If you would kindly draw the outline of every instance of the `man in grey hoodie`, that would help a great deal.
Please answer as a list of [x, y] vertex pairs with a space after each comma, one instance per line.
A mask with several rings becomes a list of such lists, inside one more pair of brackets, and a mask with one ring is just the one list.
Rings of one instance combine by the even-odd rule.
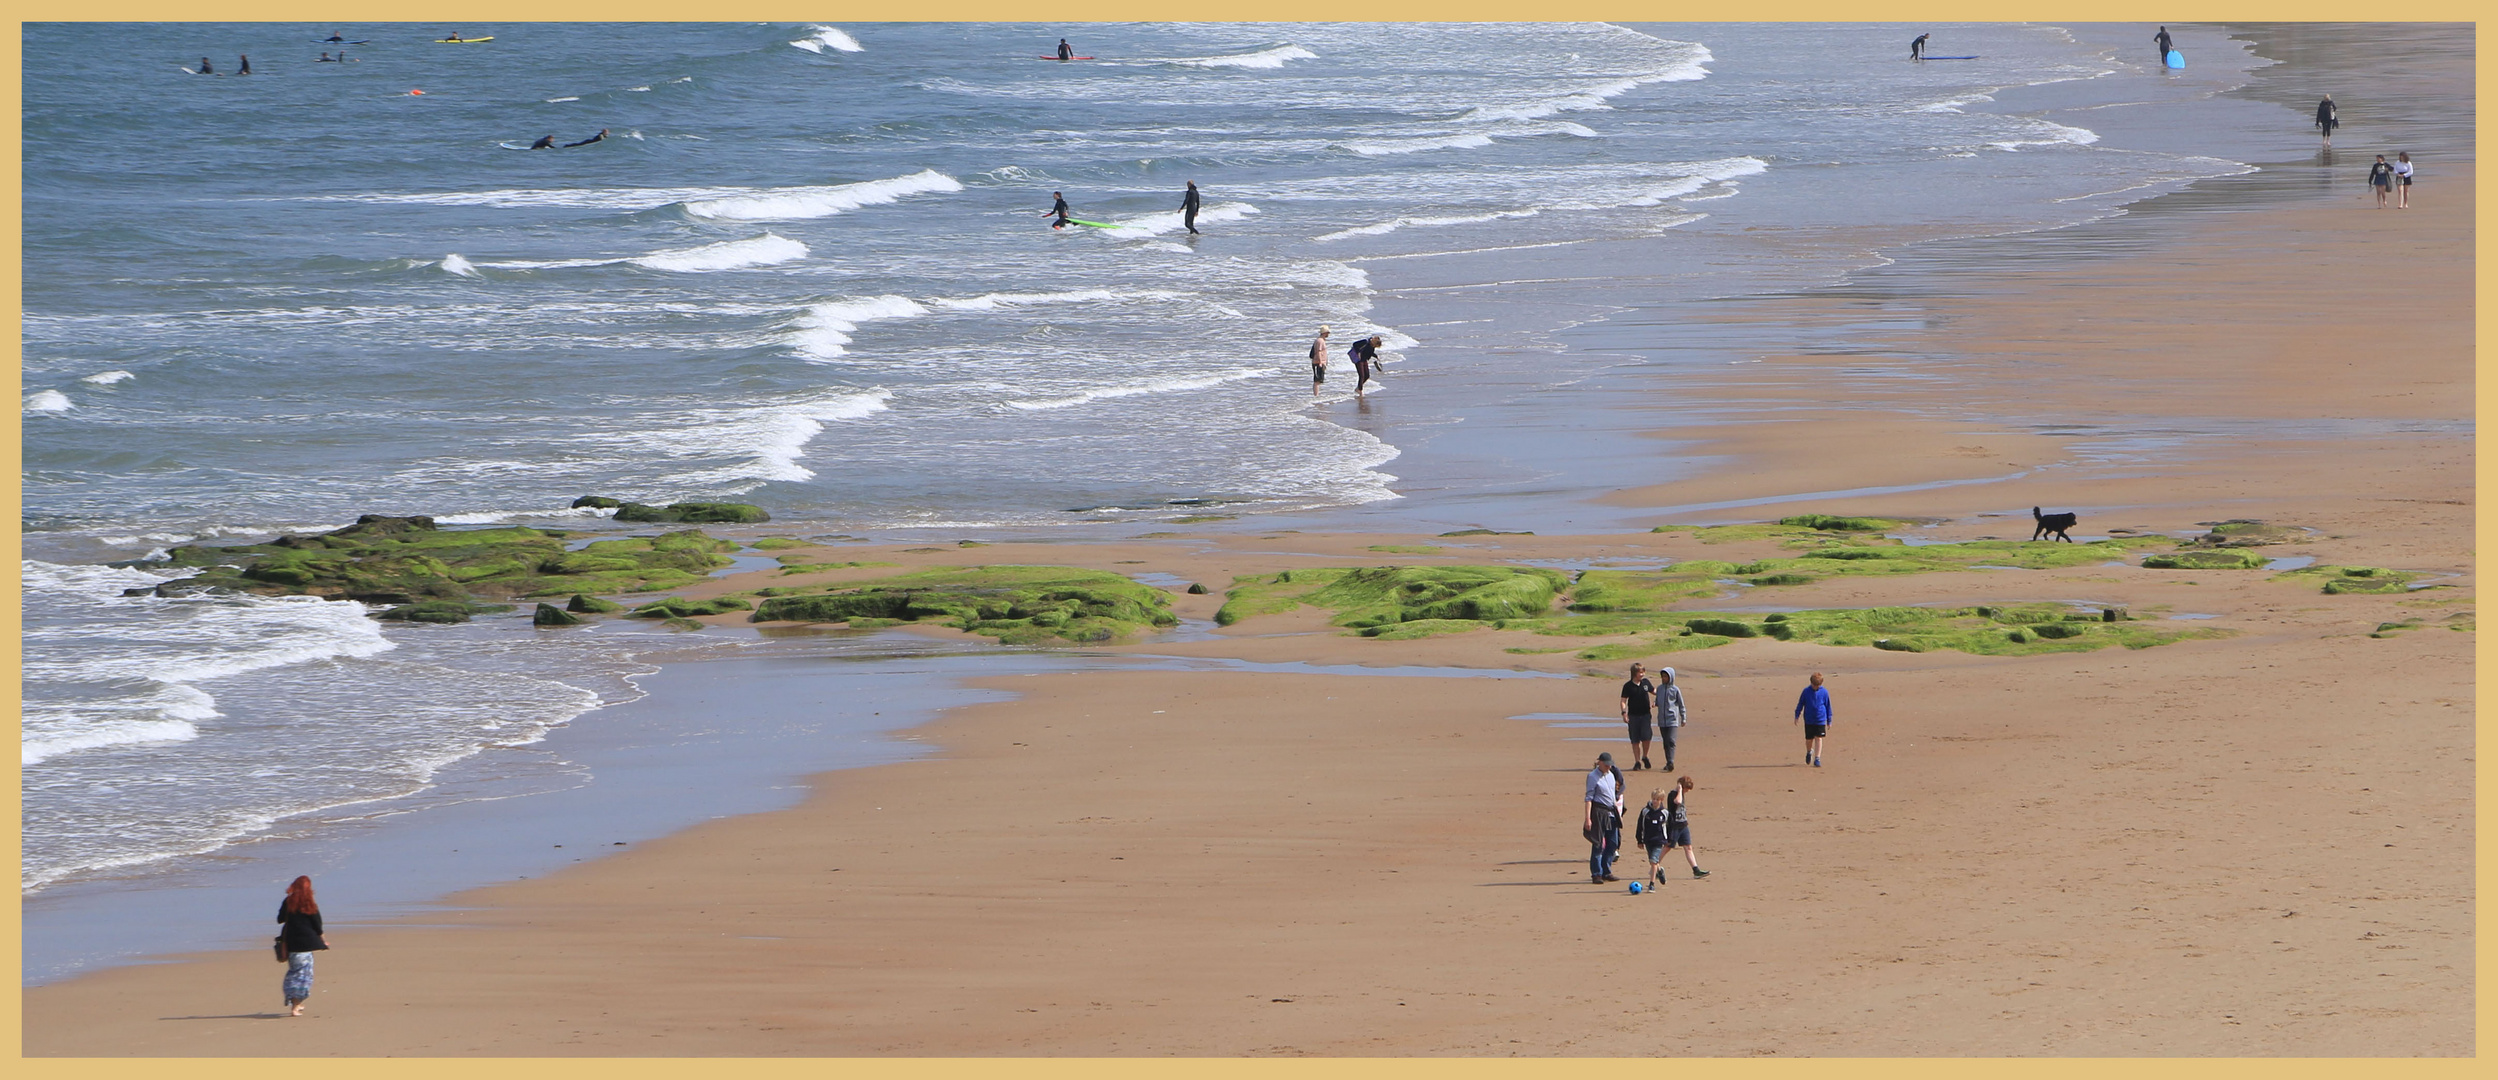
[[1661, 668], [1659, 683], [1655, 695], [1657, 716], [1656, 721], [1658, 734], [1665, 760], [1664, 770], [1674, 772], [1678, 729], [1686, 724], [1687, 717], [1685, 704], [1674, 667]]

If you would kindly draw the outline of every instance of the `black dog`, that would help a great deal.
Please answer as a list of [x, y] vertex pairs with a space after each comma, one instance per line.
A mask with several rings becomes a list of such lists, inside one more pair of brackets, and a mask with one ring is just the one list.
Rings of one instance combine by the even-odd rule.
[[2078, 518], [2077, 514], [2070, 512], [2048, 515], [2042, 514], [2040, 508], [2033, 506], [2033, 515], [2036, 525], [2031, 539], [2035, 541], [2050, 534], [2069, 543], [2073, 542], [2066, 531], [2077, 523]]

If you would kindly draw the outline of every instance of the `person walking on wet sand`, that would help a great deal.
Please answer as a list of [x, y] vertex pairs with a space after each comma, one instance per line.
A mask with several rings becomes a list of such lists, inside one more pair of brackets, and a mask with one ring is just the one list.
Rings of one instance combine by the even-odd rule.
[[298, 876], [288, 887], [276, 917], [282, 928], [278, 938], [287, 966], [282, 982], [282, 994], [290, 1016], [300, 1016], [311, 992], [314, 976], [314, 952], [328, 949], [323, 933], [322, 921], [309, 876]]
[[1313, 398], [1317, 397], [1324, 382], [1328, 360], [1328, 342], [1331, 328], [1322, 325], [1309, 351], [1313, 382]]
[[2154, 39], [2158, 52], [2159, 63], [2164, 66], [2167, 61], [2167, 56], [2173, 49], [2173, 41], [2165, 26], [2161, 26], [2155, 35]]
[[1618, 880], [1612, 872], [1612, 863], [1620, 845], [1621, 812], [1623, 808], [1621, 774], [1614, 766], [1610, 752], [1599, 755], [1587, 776], [1585, 786], [1583, 835], [1591, 845], [1589, 864], [1591, 883], [1600, 884]]
[[[1691, 778], [1686, 775], [1678, 778], [1676, 786], [1667, 790], [1667, 819], [1665, 823], [1665, 850], [1670, 851], [1678, 847], [1684, 851], [1694, 879], [1708, 876], [1709, 872], [1698, 866], [1688, 826], [1688, 796], [1695, 786]], [[1652, 863], [1663, 861], [1658, 855], [1651, 855]], [[1657, 880], [1662, 881], [1662, 869], [1656, 871]]]
[[1685, 725], [1687, 718], [1685, 704], [1674, 667], [1661, 668], [1659, 682], [1656, 692], [1656, 715], [1659, 738], [1667, 772], [1674, 770], [1679, 728]]
[[2394, 177], [2393, 167], [2387, 162], [2384, 155], [2379, 154], [2369, 172], [2368, 181], [2375, 194], [2375, 208], [2386, 208]]
[[1634, 763], [1631, 767], [1634, 771], [1648, 768], [1649, 745], [1653, 738], [1652, 707], [1656, 688], [1646, 676], [1644, 665], [1635, 663], [1630, 668], [1630, 678], [1621, 687], [1618, 714], [1626, 726], [1628, 739], [1632, 747]]
[[1831, 705], [1823, 674], [1817, 672], [1810, 675], [1809, 684], [1800, 695], [1794, 711], [1794, 719], [1804, 727], [1806, 763], [1814, 767], [1820, 767], [1822, 743], [1831, 720]]
[[2408, 190], [2412, 183], [2414, 173], [2414, 169], [2407, 152], [2400, 152], [2393, 167], [2394, 183], [2396, 190], [2396, 208], [2408, 208]]
[[2315, 125], [2321, 130], [2323, 147], [2330, 149], [2333, 130], [2340, 125], [2338, 118], [2338, 110], [2329, 94], [2323, 97], [2315, 111]]

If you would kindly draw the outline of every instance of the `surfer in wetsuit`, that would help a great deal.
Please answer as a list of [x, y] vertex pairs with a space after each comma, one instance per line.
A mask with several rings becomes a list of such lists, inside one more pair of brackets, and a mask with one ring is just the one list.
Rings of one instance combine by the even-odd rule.
[[237, 75], [250, 75], [251, 71], [247, 55], [240, 58], [240, 66]]
[[551, 148], [555, 148], [554, 140], [552, 135], [545, 135], [533, 143], [528, 149], [533, 150]]
[[1043, 216], [1050, 216], [1054, 215], [1056, 219], [1052, 224], [1053, 229], [1063, 228], [1071, 220], [1068, 205], [1061, 192], [1053, 192], [1054, 202], [1051, 210], [1045, 212]]
[[2161, 26], [2155, 36], [2155, 43], [2159, 51], [2160, 64], [2165, 65], [2169, 53], [2173, 48], [2171, 37], [2165, 26]]
[[323, 52], [316, 62], [337, 62], [327, 52]]
[[1064, 62], [1072, 60], [1074, 56], [1073, 49], [1066, 39], [1059, 39], [1056, 55], [1059, 61]]
[[1920, 33], [1911, 43], [1911, 61], [1921, 60], [1923, 49], [1931, 34]]
[[1194, 181], [1189, 181], [1181, 205], [1186, 231], [1193, 235], [1200, 233], [1193, 225], [1201, 208], [1200, 194]]
[[457, 43], [465, 41], [459, 33], [455, 31], [449, 34], [443, 41], [451, 43]]
[[2315, 114], [2315, 124], [2322, 132], [2324, 148], [2329, 149], [2331, 136], [2335, 127], [2339, 126], [2338, 111], [2331, 97], [2327, 93], [2317, 107]]
[[609, 135], [608, 129], [602, 129], [592, 137], [570, 144], [565, 144], [565, 148], [569, 148], [587, 145], [606, 140]]
[[215, 73], [208, 57], [203, 57], [199, 65], [198, 73], [204, 75], [214, 75]]

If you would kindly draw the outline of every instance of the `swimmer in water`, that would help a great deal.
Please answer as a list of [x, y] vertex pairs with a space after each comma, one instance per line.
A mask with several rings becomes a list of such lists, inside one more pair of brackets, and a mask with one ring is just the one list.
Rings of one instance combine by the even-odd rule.
[[317, 62], [337, 62], [327, 52], [323, 52]]
[[1054, 202], [1052, 209], [1045, 212], [1043, 216], [1050, 216], [1055, 215], [1056, 219], [1052, 224], [1053, 229], [1063, 228], [1071, 220], [1068, 205], [1063, 197], [1063, 192], [1053, 192]]
[[603, 128], [595, 136], [570, 144], [565, 144], [565, 148], [569, 148], [587, 145], [606, 140], [609, 136], [609, 130]]
[[528, 149], [533, 150], [551, 148], [555, 148], [554, 137], [551, 135], [545, 135], [533, 143]]

